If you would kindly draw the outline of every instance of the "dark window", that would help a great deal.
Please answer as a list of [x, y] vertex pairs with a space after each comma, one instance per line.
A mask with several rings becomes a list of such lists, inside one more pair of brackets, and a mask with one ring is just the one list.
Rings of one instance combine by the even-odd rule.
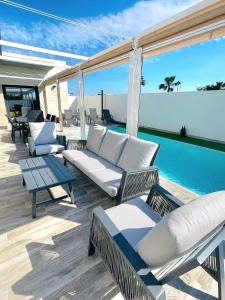
[[[33, 110], [37, 110], [40, 109], [39, 97], [38, 93], [38, 89], [37, 87], [17, 86], [5, 86], [7, 85], [3, 86], [3, 92], [6, 103], [7, 109], [10, 115], [19, 115], [23, 114], [23, 111]], [[23, 106], [26, 109], [22, 109]]]

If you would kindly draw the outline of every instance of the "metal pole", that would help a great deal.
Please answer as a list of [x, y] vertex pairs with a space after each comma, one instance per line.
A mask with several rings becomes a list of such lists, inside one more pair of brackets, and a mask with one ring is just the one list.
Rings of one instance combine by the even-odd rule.
[[104, 106], [103, 100], [104, 94], [102, 89], [101, 92], [101, 118], [103, 122], [103, 108], [104, 110], [103, 104]]
[[59, 119], [60, 127], [60, 131], [63, 132], [63, 119], [62, 115], [61, 102], [60, 87], [59, 81], [58, 80], [56, 81], [57, 93], [58, 107]]

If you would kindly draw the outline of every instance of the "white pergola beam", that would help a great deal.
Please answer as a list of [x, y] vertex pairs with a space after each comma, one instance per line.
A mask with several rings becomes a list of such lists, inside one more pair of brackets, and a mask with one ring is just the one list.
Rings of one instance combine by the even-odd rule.
[[128, 89], [127, 110], [127, 120], [126, 129], [127, 133], [131, 135], [136, 137], [138, 133], [139, 108], [140, 104], [141, 85], [142, 65], [142, 48], [138, 48], [130, 52], [129, 57], [129, 78]]
[[12, 75], [8, 75], [0, 74], [0, 78], [10, 78], [17, 79], [30, 80], [42, 82], [40, 81], [44, 80], [40, 78], [30, 77], [18, 76]]
[[78, 77], [76, 78], [78, 81], [78, 90], [79, 96], [78, 96], [80, 111], [80, 125], [81, 135], [81, 139], [86, 139], [85, 126], [86, 125], [85, 118], [85, 113], [84, 96], [84, 81], [82, 72], [80, 70]]
[[47, 54], [48, 54], [65, 57], [77, 59], [86, 61], [87, 59], [88, 61], [88, 57], [70, 53], [58, 51], [32, 46], [18, 43], [6, 41], [4, 40], [0, 40], [0, 46], [5, 46], [9, 47], [14, 48], [36, 52]]
[[61, 101], [60, 88], [60, 84], [58, 80], [56, 82], [57, 93], [58, 107], [59, 119], [60, 127], [60, 131], [63, 132], [63, 118], [62, 114]]
[[44, 86], [43, 93], [43, 97], [45, 112], [45, 117], [48, 113], [48, 109], [47, 98], [46, 89]]

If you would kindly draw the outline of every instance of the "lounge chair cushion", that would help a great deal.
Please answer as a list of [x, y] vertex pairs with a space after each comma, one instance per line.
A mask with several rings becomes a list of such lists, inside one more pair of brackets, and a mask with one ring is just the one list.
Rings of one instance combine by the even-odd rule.
[[62, 152], [65, 148], [63, 145], [57, 144], [45, 144], [43, 145], [39, 145], [35, 146], [35, 149], [36, 155], [44, 155], [49, 154]]
[[148, 234], [151, 229], [161, 220], [158, 214], [147, 204], [140, 198], [136, 198], [129, 201], [120, 205], [106, 210], [107, 215], [133, 248], [135, 248], [142, 239], [147, 234]]
[[116, 164], [118, 161], [126, 142], [128, 138], [128, 135], [112, 131], [108, 130], [106, 133], [99, 151], [99, 155], [109, 161], [113, 164]]
[[136, 170], [143, 169], [149, 166], [151, 162], [158, 147], [158, 144], [146, 141], [133, 137], [129, 137], [129, 138], [126, 144], [119, 160], [117, 164], [119, 167], [125, 170]]
[[68, 161], [73, 164], [76, 160], [80, 159], [89, 158], [95, 158], [96, 156], [97, 155], [88, 150], [84, 149], [85, 150], [64, 150], [62, 153], [63, 157]]
[[89, 172], [88, 175], [95, 183], [103, 189], [106, 193], [110, 195], [110, 197], [116, 197], [118, 193], [119, 188], [122, 176], [122, 170], [119, 168], [114, 166], [114, 167], [109, 168], [101, 169], [96, 170], [96, 169]]
[[106, 128], [105, 127], [95, 126], [90, 126], [89, 129], [87, 140], [86, 148], [91, 151], [97, 154], [98, 154], [99, 150], [106, 132]]
[[138, 245], [138, 253], [147, 264], [151, 267], [159, 267], [181, 256], [200, 244], [214, 232], [224, 224], [225, 220], [225, 191], [220, 191], [203, 196], [175, 210], [162, 219], [162, 221], [153, 228], [150, 233], [148, 233]]
[[35, 145], [54, 144], [58, 143], [57, 142], [56, 135], [56, 127], [55, 129], [56, 124], [53, 122], [30, 122], [29, 125], [31, 136], [33, 138], [34, 142]]

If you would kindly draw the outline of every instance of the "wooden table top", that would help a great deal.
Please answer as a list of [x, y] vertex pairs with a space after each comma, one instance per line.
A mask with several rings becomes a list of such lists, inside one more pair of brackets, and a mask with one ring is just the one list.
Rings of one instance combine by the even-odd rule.
[[26, 159], [19, 160], [19, 162], [22, 172], [25, 183], [27, 188], [29, 192], [34, 192], [50, 188], [59, 185], [65, 184], [73, 181], [77, 178], [55, 157], [52, 155], [46, 156], [34, 157]]

